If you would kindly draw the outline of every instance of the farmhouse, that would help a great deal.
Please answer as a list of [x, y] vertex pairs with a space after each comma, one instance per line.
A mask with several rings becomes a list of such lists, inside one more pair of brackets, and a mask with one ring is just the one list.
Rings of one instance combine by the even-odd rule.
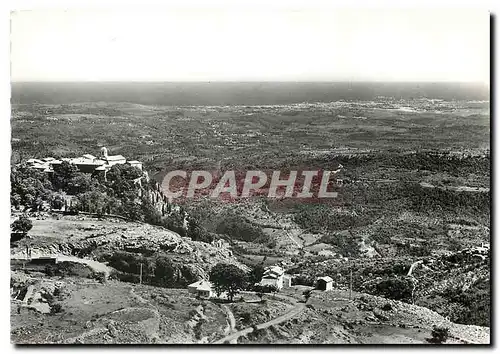
[[201, 297], [205, 298], [209, 298], [213, 296], [214, 294], [212, 288], [212, 284], [208, 281], [203, 279], [189, 285], [188, 286], [188, 292], [196, 294]]
[[333, 286], [333, 280], [332, 278], [328, 276], [323, 276], [325, 277], [319, 277], [316, 282], [316, 289], [325, 291], [329, 291], [332, 290]]
[[284, 274], [284, 270], [279, 266], [272, 266], [270, 267], [266, 267], [261, 280], [259, 284], [261, 286], [274, 286], [279, 290], [285, 287], [291, 287], [291, 277]]

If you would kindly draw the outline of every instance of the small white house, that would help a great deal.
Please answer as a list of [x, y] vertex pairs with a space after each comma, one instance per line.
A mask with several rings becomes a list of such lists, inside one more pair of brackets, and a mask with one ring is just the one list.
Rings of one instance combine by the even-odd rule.
[[332, 278], [328, 276], [323, 276], [325, 277], [321, 277], [317, 278], [316, 285], [316, 289], [325, 291], [329, 291], [332, 290], [333, 286], [333, 280]]
[[208, 281], [203, 279], [189, 285], [188, 286], [188, 292], [196, 294], [201, 297], [205, 298], [209, 298], [215, 295], [212, 289], [212, 284]]

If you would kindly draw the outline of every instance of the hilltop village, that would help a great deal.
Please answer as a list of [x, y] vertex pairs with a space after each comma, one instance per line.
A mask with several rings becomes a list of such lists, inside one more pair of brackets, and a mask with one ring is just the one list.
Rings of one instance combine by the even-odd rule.
[[[52, 157], [48, 157], [40, 159], [31, 158], [26, 161], [27, 165], [31, 168], [48, 173], [53, 173], [55, 169], [64, 162], [67, 162], [77, 167], [80, 172], [90, 174], [97, 173], [101, 174], [105, 177], [107, 172], [111, 169], [112, 166], [119, 164], [127, 164], [142, 171], [142, 163], [135, 160], [127, 160], [123, 155], [108, 155], [108, 150], [105, 146], [100, 149], [100, 155], [97, 157], [90, 154], [84, 154], [83, 156], [72, 158], [66, 158], [56, 159]], [[144, 171], [146, 177], [148, 173]]]

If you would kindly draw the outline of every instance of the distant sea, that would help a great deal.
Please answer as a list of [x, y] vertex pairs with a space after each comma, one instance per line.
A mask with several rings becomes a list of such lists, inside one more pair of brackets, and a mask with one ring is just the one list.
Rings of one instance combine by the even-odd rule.
[[86, 102], [126, 102], [144, 104], [176, 106], [207, 105], [261, 105], [288, 104], [306, 102], [359, 101], [357, 100], [370, 101], [375, 100], [381, 96], [397, 99], [416, 99], [421, 98], [451, 100], [489, 100], [490, 93], [487, 85], [467, 83], [398, 83], [368, 82], [194, 82], [190, 83], [170, 82], [14, 82], [12, 86], [12, 103], [19, 104], [64, 104]]

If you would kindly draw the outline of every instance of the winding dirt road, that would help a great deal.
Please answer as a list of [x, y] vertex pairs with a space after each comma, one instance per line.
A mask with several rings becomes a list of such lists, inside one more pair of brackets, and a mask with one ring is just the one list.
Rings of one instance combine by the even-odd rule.
[[[275, 294], [274, 296], [280, 298], [285, 299], [293, 303], [294, 307], [286, 313], [276, 318], [266, 322], [257, 325], [256, 328], [260, 330], [260, 329], [264, 329], [274, 325], [277, 325], [290, 319], [302, 312], [305, 307], [305, 303], [296, 302], [298, 301], [293, 298], [288, 296]], [[235, 332], [224, 337], [212, 343], [215, 344], [222, 344], [226, 343], [233, 344], [237, 344], [237, 339], [241, 336], [248, 334], [254, 331], [254, 327], [248, 327], [244, 329], [236, 332]]]

